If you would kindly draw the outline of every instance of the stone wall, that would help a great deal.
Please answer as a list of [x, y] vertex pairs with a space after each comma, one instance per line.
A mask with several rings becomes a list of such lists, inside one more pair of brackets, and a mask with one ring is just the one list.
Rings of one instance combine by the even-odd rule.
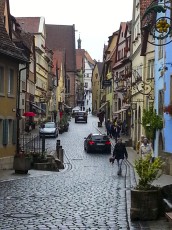
[[8, 156], [10, 157], [4, 157], [0, 158], [0, 170], [11, 169], [13, 169], [13, 165], [14, 157], [12, 156]]

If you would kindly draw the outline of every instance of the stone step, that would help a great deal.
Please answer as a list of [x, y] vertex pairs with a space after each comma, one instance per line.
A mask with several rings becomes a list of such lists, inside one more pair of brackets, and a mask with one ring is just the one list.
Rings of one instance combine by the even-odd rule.
[[165, 216], [168, 220], [168, 221], [172, 222], [172, 212], [168, 212], [164, 214], [166, 215]]

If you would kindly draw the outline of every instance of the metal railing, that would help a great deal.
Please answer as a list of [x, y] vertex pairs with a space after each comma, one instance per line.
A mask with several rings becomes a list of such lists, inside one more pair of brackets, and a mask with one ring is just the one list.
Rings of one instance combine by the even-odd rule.
[[40, 138], [39, 135], [23, 134], [21, 136], [20, 134], [20, 139], [19, 141], [20, 145], [20, 149], [26, 153], [34, 152], [35, 153], [43, 153], [45, 150], [45, 140], [44, 138]]

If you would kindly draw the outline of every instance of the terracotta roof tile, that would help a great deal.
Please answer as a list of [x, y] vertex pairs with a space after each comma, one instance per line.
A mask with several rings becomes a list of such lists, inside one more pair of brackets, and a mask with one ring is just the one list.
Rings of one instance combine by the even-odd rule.
[[83, 69], [84, 65], [85, 50], [83, 49], [76, 49], [76, 69], [79, 70]]
[[2, 20], [3, 16], [3, 12], [4, 12], [2, 8], [4, 7], [1, 1], [0, 8], [0, 53], [13, 58], [22, 61], [27, 61], [27, 59], [19, 48], [16, 47], [10, 38], [5, 28], [4, 24]]
[[53, 50], [62, 49], [64, 49], [66, 52], [66, 70], [69, 71], [75, 71], [76, 69], [75, 42], [75, 29], [74, 25], [54, 25], [46, 24], [46, 46]]
[[94, 66], [95, 64], [95, 62], [91, 57], [87, 51], [85, 51], [85, 56], [89, 63], [93, 64]]
[[33, 33], [38, 33], [39, 31], [40, 17], [16, 17], [17, 22], [19, 23], [21, 27], [24, 31], [29, 32], [35, 34]]

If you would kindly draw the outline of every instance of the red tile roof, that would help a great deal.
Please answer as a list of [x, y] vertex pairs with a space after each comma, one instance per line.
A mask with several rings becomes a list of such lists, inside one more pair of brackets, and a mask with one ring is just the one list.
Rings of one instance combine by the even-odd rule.
[[66, 70], [68, 71], [75, 72], [76, 70], [76, 62], [75, 43], [75, 29], [74, 25], [53, 25], [47, 24], [45, 25], [46, 29], [46, 46], [52, 50], [63, 49], [66, 51]]
[[15, 59], [16, 60], [24, 62], [28, 60], [27, 59], [19, 48], [17, 48], [10, 38], [8, 33], [7, 32], [3, 22], [4, 15], [4, 11], [5, 1], [3, 0], [3, 1], [1, 0], [0, 5], [0, 54], [2, 54], [10, 57]]
[[38, 33], [39, 31], [40, 17], [16, 17], [17, 22], [19, 23], [21, 27], [24, 31], [29, 32], [35, 34], [33, 33]]
[[95, 61], [93, 61], [93, 60], [87, 51], [85, 51], [85, 56], [88, 62], [94, 65], [95, 65]]
[[[62, 65], [64, 66], [65, 62], [64, 64], [65, 58], [65, 52], [62, 50], [54, 50], [53, 53], [53, 73], [56, 74], [56, 67], [58, 67], [58, 79], [60, 79], [61, 64]], [[63, 69], [62, 70], [63, 72]]]
[[83, 49], [76, 49], [76, 69], [79, 70], [83, 69], [84, 67], [84, 62], [85, 54], [85, 50]]

